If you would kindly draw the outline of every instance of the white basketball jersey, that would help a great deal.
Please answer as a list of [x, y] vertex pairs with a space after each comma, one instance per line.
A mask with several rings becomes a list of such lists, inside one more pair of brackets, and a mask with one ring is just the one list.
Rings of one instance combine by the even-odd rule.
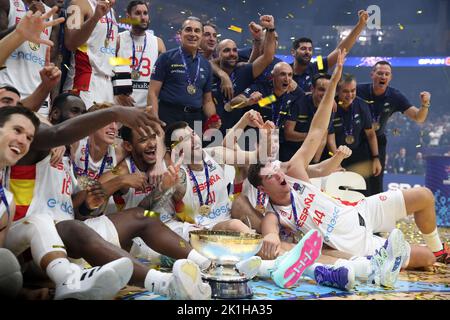
[[[136, 106], [147, 106], [147, 95], [152, 71], [155, 63], [158, 57], [158, 42], [157, 37], [153, 35], [150, 31], [146, 31], [145, 36], [131, 36], [130, 31], [125, 31], [119, 34], [120, 40], [120, 47], [117, 53], [118, 57], [130, 58], [132, 62], [132, 70], [137, 68], [140, 62], [139, 73], [141, 77], [137, 80], [133, 80], [133, 92], [132, 96], [136, 103]], [[135, 53], [133, 58], [133, 40], [134, 42]]]
[[296, 208], [297, 216], [297, 221], [295, 220], [293, 208], [291, 204], [287, 206], [269, 205], [268, 210], [273, 210], [279, 217], [281, 225], [292, 230], [299, 230], [305, 233], [311, 230], [318, 230], [321, 234], [326, 244], [338, 250], [349, 253], [364, 252], [372, 252], [372, 234], [364, 227], [359, 225], [359, 218], [358, 214], [359, 206], [352, 206], [343, 204], [342, 202], [327, 195], [314, 185], [291, 177], [286, 177], [286, 181], [290, 184]]
[[[85, 174], [85, 159], [86, 145], [88, 141], [88, 137], [87, 137], [79, 141], [78, 146], [73, 157], [73, 161], [75, 172], [76, 178]], [[104, 168], [103, 173], [110, 171], [117, 165], [117, 161], [115, 149], [113, 145], [109, 145], [106, 156], [106, 160]], [[89, 155], [88, 164], [88, 168], [87, 172], [89, 177], [92, 179], [99, 178], [96, 176], [100, 173], [100, 169], [102, 165], [104, 158], [96, 162], [95, 163], [91, 155]], [[95, 215], [99, 215], [101, 213], [112, 213], [117, 212], [117, 209], [113, 199], [110, 197], [107, 202], [103, 205], [96, 211]]]
[[[88, 137], [87, 137], [79, 141], [77, 149], [75, 150], [74, 159], [73, 158], [76, 176], [80, 176], [85, 174], [85, 158], [86, 146], [88, 141]], [[117, 161], [115, 149], [113, 145], [109, 145], [106, 156], [106, 160], [104, 168], [103, 173], [105, 173], [113, 169], [117, 165]], [[104, 158], [96, 162], [95, 163], [90, 153], [88, 161], [88, 176], [93, 179], [96, 178], [99, 173], [101, 166], [103, 162]]]
[[[195, 213], [195, 223], [209, 229], [210, 229], [219, 222], [225, 221], [230, 219], [231, 202], [228, 196], [227, 187], [229, 182], [226, 178], [223, 168], [216, 162], [205, 152], [203, 152], [205, 161], [207, 165], [209, 178], [210, 190], [208, 205], [210, 205], [211, 209], [209, 213], [205, 215], [199, 214], [200, 206], [200, 202], [195, 184], [190, 175], [187, 167], [183, 166], [180, 168], [186, 171], [187, 183], [186, 193], [183, 199], [184, 204], [192, 208]], [[203, 202], [205, 203], [208, 195], [205, 170], [200, 171], [192, 171], [198, 183]]]
[[[7, 202], [8, 202], [9, 209], [10, 211], [13, 203], [13, 194], [5, 188], [3, 188]], [[1, 199], [0, 208], [0, 220], [2, 219], [3, 215], [7, 214], [7, 209], [5, 204]], [[13, 214], [13, 212], [9, 212], [12, 214]]]
[[[72, 166], [68, 157], [64, 157], [60, 163], [54, 167], [50, 165], [50, 154], [47, 157], [35, 165], [35, 171], [34, 188], [32, 196], [32, 200], [27, 211], [26, 216], [33, 214], [49, 214], [55, 222], [74, 219], [74, 210], [71, 196], [76, 186], [76, 180], [73, 174]], [[19, 220], [14, 223], [21, 222]], [[20, 199], [15, 200], [20, 202]]]
[[265, 209], [268, 207], [269, 203], [269, 199], [268, 195], [262, 192], [259, 192], [258, 189], [253, 186], [248, 180], [249, 179], [245, 179], [243, 183], [242, 192], [243, 195], [247, 197], [252, 207], [256, 209], [257, 205], [261, 205]]
[[[125, 200], [125, 205], [124, 210], [126, 209], [133, 208], [137, 207], [141, 201], [153, 191], [153, 186], [149, 186], [144, 190], [140, 190], [132, 188], [129, 188], [128, 192], [124, 195], [121, 197]], [[130, 159], [132, 157], [128, 156], [125, 160], [129, 171], [130, 173], [134, 173], [141, 172], [137, 167], [138, 166], [133, 166], [135, 167], [135, 171], [133, 172]]]
[[[65, 90], [69, 90], [76, 89], [82, 91], [89, 91], [91, 79], [96, 76], [101, 77], [113, 77], [113, 69], [109, 59], [116, 56], [116, 48], [118, 32], [118, 25], [115, 17], [115, 13], [112, 8], [110, 12], [99, 20], [85, 45], [80, 46], [72, 56], [71, 63], [71, 67], [68, 73], [68, 77], [64, 86]], [[95, 12], [95, 8], [97, 4], [97, 0], [88, 0], [93, 12]], [[109, 25], [112, 29], [110, 31], [109, 38], [107, 38]]]
[[[45, 58], [47, 46], [33, 43], [26, 41], [21, 45], [10, 55], [5, 64], [6, 68], [0, 71], [0, 83], [10, 85], [16, 88], [20, 93], [22, 99], [26, 98], [34, 92], [41, 82], [39, 72], [45, 65]], [[17, 25], [21, 19], [25, 16], [27, 9], [22, 0], [9, 0], [10, 8], [8, 18], [8, 28]], [[49, 39], [52, 31], [52, 27], [47, 27], [41, 35], [41, 39]], [[51, 9], [48, 6], [44, 5], [46, 13]]]

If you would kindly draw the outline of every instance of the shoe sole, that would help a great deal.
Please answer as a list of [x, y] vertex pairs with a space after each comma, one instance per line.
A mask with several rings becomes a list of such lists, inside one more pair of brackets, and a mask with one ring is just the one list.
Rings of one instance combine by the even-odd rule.
[[83, 291], [73, 292], [69, 292], [57, 298], [57, 300], [71, 299], [84, 300], [112, 300], [116, 295], [129, 281], [133, 272], [133, 265], [130, 259], [126, 258], [121, 258], [103, 266], [101, 271], [96, 276], [93, 286]]
[[[283, 266], [284, 265], [280, 265], [273, 274], [273, 279], [278, 286], [285, 288], [293, 287], [303, 273], [305, 269], [314, 263], [320, 255], [323, 241], [318, 231], [314, 230], [307, 233], [297, 245], [292, 250], [289, 257], [286, 257], [281, 264], [285, 264], [287, 264], [285, 272]], [[291, 263], [288, 261], [299, 251], [301, 252], [296, 259]]]
[[348, 277], [347, 275], [348, 281], [346, 287], [345, 285], [345, 290], [349, 291], [354, 288], [356, 283], [355, 278], [355, 273], [353, 267], [349, 266], [346, 266], [346, 267], [348, 271]]
[[245, 261], [247, 262], [246, 267], [247, 271], [251, 271], [246, 273], [240, 271], [243, 269], [242, 266], [239, 268], [236, 267], [237, 271], [240, 273], [244, 274], [245, 277], [250, 280], [256, 276], [258, 272], [262, 262], [260, 257], [256, 256], [254, 256]]
[[201, 273], [199, 267], [195, 263], [188, 260], [177, 260], [173, 267], [173, 273], [175, 278], [176, 284], [178, 287], [177, 289], [181, 291], [185, 297], [176, 297], [179, 299], [202, 300], [206, 300], [211, 299], [211, 287], [207, 284], [203, 283], [201, 279]]
[[397, 281], [400, 270], [403, 263], [403, 256], [405, 256], [406, 247], [404, 237], [402, 232], [398, 229], [394, 229], [391, 233], [389, 237], [387, 249], [388, 257], [382, 273], [380, 276], [380, 285], [387, 287], [394, 287], [395, 282]]

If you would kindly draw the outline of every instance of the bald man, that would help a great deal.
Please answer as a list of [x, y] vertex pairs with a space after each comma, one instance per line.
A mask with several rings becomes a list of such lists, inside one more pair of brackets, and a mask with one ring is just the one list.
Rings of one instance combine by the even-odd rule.
[[221, 77], [214, 77], [213, 86], [212, 90], [217, 112], [222, 120], [222, 130], [225, 134], [226, 129], [232, 128], [244, 114], [243, 110], [236, 109], [231, 112], [226, 112], [223, 107], [233, 96], [241, 94], [245, 89], [252, 85], [255, 79], [259, 77], [270, 64], [274, 58], [276, 47], [276, 41], [274, 17], [266, 15], [260, 17], [260, 23], [262, 27], [266, 29], [266, 39], [264, 49], [264, 54], [259, 57], [252, 63], [242, 65], [238, 65], [239, 58], [236, 43], [230, 39], [226, 39], [220, 42], [217, 47], [218, 55], [218, 59], [217, 63], [221, 70], [227, 74], [231, 80], [233, 93], [226, 97], [221, 91]]
[[[272, 80], [256, 83], [247, 88], [244, 92], [233, 99], [225, 105], [225, 110], [231, 112], [235, 112], [235, 110], [250, 107], [252, 107], [259, 111], [263, 117], [264, 121], [270, 120], [282, 131], [286, 117], [290, 114], [292, 109], [304, 94], [303, 90], [299, 87], [292, 91], [290, 89], [292, 83], [293, 73], [292, 67], [288, 64], [284, 62], [278, 62], [272, 71]], [[275, 101], [261, 109], [257, 104], [261, 98], [275, 95]], [[281, 133], [280, 138], [285, 137]]]

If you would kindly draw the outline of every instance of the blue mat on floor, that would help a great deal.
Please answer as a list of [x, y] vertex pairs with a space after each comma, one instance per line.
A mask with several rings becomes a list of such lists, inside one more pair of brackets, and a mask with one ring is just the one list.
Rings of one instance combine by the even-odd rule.
[[[249, 283], [254, 293], [253, 300], [296, 300], [301, 299], [305, 300], [337, 296], [360, 295], [366, 295], [378, 293], [384, 294], [405, 292], [407, 293], [416, 292], [418, 293], [423, 292], [450, 293], [450, 288], [447, 284], [442, 284], [419, 282], [397, 281], [395, 289], [385, 289], [380, 287], [359, 283], [351, 292], [343, 291], [336, 289], [317, 285], [311, 280], [303, 279], [298, 286], [290, 289], [282, 289], [276, 286], [272, 281], [254, 280]], [[166, 298], [147, 292], [140, 292], [138, 293], [131, 293], [123, 298], [125, 300], [167, 300]]]

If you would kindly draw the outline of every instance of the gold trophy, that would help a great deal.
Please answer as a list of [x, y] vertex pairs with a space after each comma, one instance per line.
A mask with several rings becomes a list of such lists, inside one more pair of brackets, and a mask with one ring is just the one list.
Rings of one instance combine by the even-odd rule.
[[190, 242], [193, 248], [212, 261], [211, 267], [202, 274], [203, 279], [209, 282], [212, 289], [212, 298], [227, 299], [238, 299], [249, 298], [254, 295], [248, 284], [248, 280], [244, 275], [239, 273], [235, 266], [239, 262], [247, 259], [258, 253], [262, 246], [263, 238], [260, 234], [247, 234], [236, 232], [199, 230], [190, 232]]

